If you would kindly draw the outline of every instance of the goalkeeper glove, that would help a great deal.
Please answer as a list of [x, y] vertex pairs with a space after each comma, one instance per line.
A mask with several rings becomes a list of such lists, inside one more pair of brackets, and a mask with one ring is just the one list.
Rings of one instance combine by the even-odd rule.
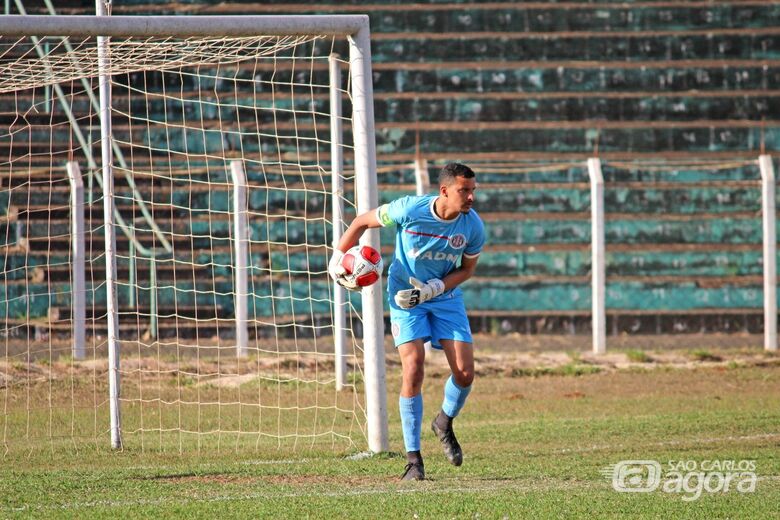
[[349, 290], [354, 290], [358, 288], [357, 284], [352, 280], [348, 279], [346, 270], [341, 263], [344, 256], [344, 253], [338, 249], [335, 249], [330, 259], [328, 266], [328, 272], [330, 276], [336, 283]]
[[394, 298], [397, 305], [404, 309], [408, 309], [434, 298], [443, 293], [445, 287], [443, 281], [439, 279], [432, 279], [424, 283], [413, 277], [408, 280], [414, 288], [398, 291]]

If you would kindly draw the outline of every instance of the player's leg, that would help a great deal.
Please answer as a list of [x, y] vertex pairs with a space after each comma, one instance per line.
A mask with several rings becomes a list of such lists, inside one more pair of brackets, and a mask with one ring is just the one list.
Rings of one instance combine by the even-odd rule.
[[457, 417], [469, 394], [474, 377], [474, 359], [472, 343], [453, 340], [440, 340], [452, 372], [445, 385], [445, 393], [442, 410], [445, 414], [451, 418]]
[[453, 420], [461, 411], [471, 390], [474, 376], [473, 345], [469, 343], [452, 340], [440, 340], [448, 360], [452, 373], [445, 384], [443, 401], [441, 409], [430, 426], [441, 442], [446, 456], [451, 463], [457, 466], [461, 466], [463, 458], [462, 451], [455, 435], [453, 427]]
[[402, 476], [402, 480], [424, 480], [424, 470], [423, 461], [420, 449], [420, 439], [423, 414], [423, 400], [421, 391], [424, 377], [424, 362], [425, 356], [424, 343], [421, 338], [398, 346], [402, 367], [402, 383], [399, 401], [399, 406], [405, 447], [407, 455], [407, 465]]
[[432, 326], [435, 343], [443, 348], [452, 372], [445, 385], [442, 408], [431, 424], [431, 428], [440, 440], [446, 456], [451, 463], [457, 466], [462, 464], [462, 451], [452, 427], [453, 420], [461, 411], [471, 390], [474, 377], [474, 361], [472, 337], [465, 310], [462, 300], [458, 298], [440, 303], [434, 314]]
[[402, 362], [402, 384], [399, 400], [399, 407], [408, 463], [402, 476], [403, 480], [424, 480], [424, 468], [420, 448], [420, 439], [423, 411], [422, 385], [424, 374], [424, 360], [425, 356], [424, 341], [432, 335], [426, 311], [418, 308], [400, 309], [391, 302], [391, 331]]

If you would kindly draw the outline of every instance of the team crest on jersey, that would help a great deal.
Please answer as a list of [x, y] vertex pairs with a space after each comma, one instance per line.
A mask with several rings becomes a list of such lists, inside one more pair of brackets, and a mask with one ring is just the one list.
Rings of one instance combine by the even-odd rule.
[[461, 249], [465, 247], [466, 243], [466, 239], [465, 235], [461, 234], [455, 234], [449, 238], [449, 244], [452, 248], [457, 249]]

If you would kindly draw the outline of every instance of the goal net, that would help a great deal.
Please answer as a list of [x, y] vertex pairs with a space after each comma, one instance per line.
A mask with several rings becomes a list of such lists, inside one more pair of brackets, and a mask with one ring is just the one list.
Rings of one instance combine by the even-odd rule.
[[[372, 114], [355, 123], [362, 101], [353, 99], [356, 66], [370, 68], [370, 58], [335, 20], [308, 34], [301, 29], [283, 35], [271, 22], [255, 23], [257, 35], [188, 37], [187, 28], [251, 27], [253, 16], [226, 22], [224, 18], [178, 19], [172, 23], [178, 35], [111, 35], [64, 36], [39, 30], [0, 38], [0, 158], [0, 219], [3, 292], [0, 296], [0, 437], [5, 451], [85, 445], [151, 450], [302, 448], [365, 449], [371, 434], [372, 403], [366, 403], [366, 380], [381, 375], [375, 365], [365, 370], [363, 330], [381, 338], [381, 312], [362, 312], [361, 307], [378, 302], [376, 290], [339, 295], [325, 272], [335, 230], [344, 228], [333, 207], [343, 206], [346, 220], [372, 200], [356, 201], [355, 186], [374, 186]], [[131, 33], [135, 17], [112, 17], [109, 27]], [[334, 351], [335, 338], [343, 338], [344, 352]], [[344, 114], [336, 113], [334, 99], [343, 100]]]

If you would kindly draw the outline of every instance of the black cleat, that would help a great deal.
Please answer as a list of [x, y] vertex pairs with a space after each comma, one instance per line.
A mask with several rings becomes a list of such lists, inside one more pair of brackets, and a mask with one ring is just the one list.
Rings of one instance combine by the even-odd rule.
[[462, 465], [463, 459], [462, 451], [460, 446], [451, 427], [445, 430], [441, 429], [437, 424], [436, 419], [431, 423], [431, 428], [441, 442], [445, 455], [451, 464], [458, 466]]
[[405, 467], [404, 473], [401, 477], [401, 481], [412, 481], [410, 480], [420, 481], [425, 480], [424, 466], [422, 462], [418, 463], [408, 463]]

